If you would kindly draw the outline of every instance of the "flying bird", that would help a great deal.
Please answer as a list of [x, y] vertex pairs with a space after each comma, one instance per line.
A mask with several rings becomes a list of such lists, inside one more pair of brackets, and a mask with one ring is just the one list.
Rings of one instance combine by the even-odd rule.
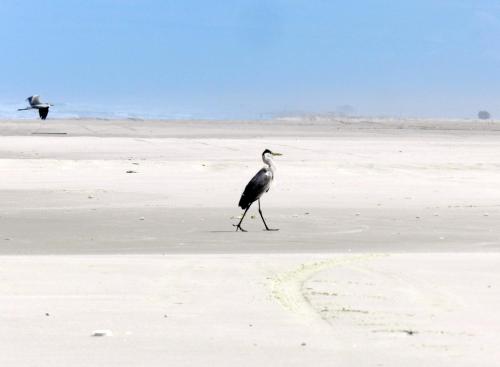
[[241, 224], [248, 210], [255, 201], [258, 201], [259, 209], [258, 209], [266, 230], [271, 231], [279, 229], [270, 229], [267, 225], [262, 213], [260, 202], [261, 196], [269, 190], [275, 175], [276, 169], [272, 157], [275, 156], [279, 156], [282, 154], [272, 152], [267, 148], [262, 154], [262, 159], [265, 165], [247, 184], [238, 204], [240, 208], [244, 210], [243, 216], [238, 224], [233, 226], [236, 226], [236, 231], [240, 230], [246, 232], [241, 226]]
[[49, 111], [49, 107], [53, 106], [52, 104], [44, 103], [41, 102], [39, 97], [38, 95], [34, 95], [27, 98], [26, 101], [28, 101], [30, 105], [29, 107], [18, 109], [18, 111], [24, 110], [37, 109], [39, 113], [40, 119], [45, 120], [47, 116]]

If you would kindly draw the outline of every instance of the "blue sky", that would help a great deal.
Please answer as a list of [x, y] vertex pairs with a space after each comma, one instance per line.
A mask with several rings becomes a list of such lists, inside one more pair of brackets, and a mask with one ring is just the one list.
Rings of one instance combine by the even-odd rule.
[[22, 104], [26, 96], [36, 93], [67, 110], [71, 108], [104, 113], [115, 110], [138, 115], [215, 117], [254, 117], [274, 113], [335, 111], [341, 105], [352, 105], [358, 114], [371, 115], [473, 117], [479, 109], [487, 109], [500, 116], [500, 5], [498, 1], [476, 0], [355, 1], [313, 0], [251, 0], [183, 1], [155, 0], [23, 1], [1, 0], [0, 42], [4, 48], [0, 60], [0, 105]]

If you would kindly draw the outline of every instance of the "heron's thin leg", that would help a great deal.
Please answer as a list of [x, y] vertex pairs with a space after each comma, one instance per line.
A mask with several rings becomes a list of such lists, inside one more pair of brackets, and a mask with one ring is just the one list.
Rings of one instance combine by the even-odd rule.
[[244, 230], [241, 226], [241, 224], [245, 216], [251, 205], [251, 203], [244, 212], [244, 213], [239, 223], [236, 225], [232, 225], [236, 227], [236, 231], [238, 231], [239, 228], [241, 231], [246, 232], [246, 230]]
[[260, 198], [258, 201], [259, 207], [259, 213], [262, 219], [264, 224], [267, 231], [276, 231], [280, 229], [270, 229], [267, 225], [263, 216], [263, 214], [261, 210], [260, 202]]

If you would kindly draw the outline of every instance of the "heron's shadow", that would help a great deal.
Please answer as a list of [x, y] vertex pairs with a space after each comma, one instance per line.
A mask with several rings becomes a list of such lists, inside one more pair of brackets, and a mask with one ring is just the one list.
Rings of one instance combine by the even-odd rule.
[[249, 231], [243, 232], [245, 231], [227, 230], [216, 230], [208, 231], [208, 233], [252, 233], [271, 232], [277, 232], [280, 230], [278, 229], [267, 230], [263, 229], [262, 231], [257, 231], [259, 230], [253, 231]]

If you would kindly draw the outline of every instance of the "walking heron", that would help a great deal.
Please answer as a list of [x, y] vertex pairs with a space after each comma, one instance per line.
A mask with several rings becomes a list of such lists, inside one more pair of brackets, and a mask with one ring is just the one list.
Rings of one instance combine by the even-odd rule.
[[238, 224], [233, 226], [236, 226], [236, 231], [240, 230], [246, 232], [241, 226], [241, 224], [248, 210], [255, 201], [258, 201], [259, 207], [259, 213], [267, 231], [276, 231], [276, 229], [269, 228], [263, 216], [260, 203], [260, 199], [263, 194], [269, 191], [270, 187], [275, 175], [276, 169], [272, 157], [281, 155], [280, 153], [276, 153], [266, 149], [262, 154], [262, 159], [265, 165], [249, 182], [246, 186], [238, 204], [240, 208], [244, 210], [243, 216]]

